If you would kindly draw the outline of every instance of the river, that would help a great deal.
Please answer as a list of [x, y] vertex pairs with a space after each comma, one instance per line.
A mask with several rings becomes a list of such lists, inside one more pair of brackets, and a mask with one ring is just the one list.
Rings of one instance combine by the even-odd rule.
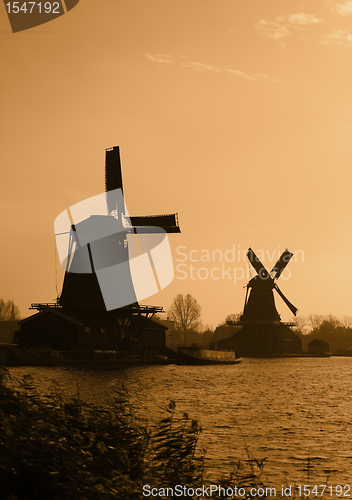
[[[268, 456], [263, 478], [266, 485], [282, 489], [281, 485], [307, 484], [308, 478], [307, 468], [308, 458], [311, 468], [309, 474], [311, 485], [352, 485], [352, 358], [333, 357], [329, 358], [245, 359], [240, 365], [187, 367], [174, 365], [130, 367], [117, 371], [97, 371], [68, 368], [16, 367], [9, 370], [17, 379], [28, 372], [33, 376], [40, 393], [45, 394], [55, 383], [65, 395], [75, 395], [78, 387], [81, 399], [88, 402], [107, 403], [124, 381], [138, 416], [154, 421], [163, 416], [162, 408], [171, 400], [175, 400], [179, 411], [188, 413], [191, 418], [199, 420], [203, 429], [200, 444], [207, 449], [206, 460], [207, 468], [215, 480], [221, 473], [229, 471], [238, 460], [247, 458], [246, 447], [257, 460]], [[343, 491], [342, 496], [352, 496], [347, 487]]]

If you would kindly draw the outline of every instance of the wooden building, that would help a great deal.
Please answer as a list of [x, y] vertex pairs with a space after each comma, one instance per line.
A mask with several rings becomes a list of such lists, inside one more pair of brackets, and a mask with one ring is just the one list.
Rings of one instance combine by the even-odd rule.
[[312, 354], [320, 355], [329, 354], [330, 344], [323, 339], [322, 338], [320, 339], [316, 338], [312, 340], [312, 341], [308, 343], [309, 353]]
[[299, 336], [293, 332], [289, 326], [279, 321], [275, 322], [271, 321], [263, 322], [265, 321], [250, 321], [239, 323], [234, 334], [227, 338], [217, 341], [216, 348], [220, 350], [229, 349], [239, 351], [240, 356], [251, 357], [261, 357], [281, 355], [298, 354], [302, 354], [302, 342]]
[[46, 346], [61, 351], [117, 350], [121, 350], [140, 355], [162, 354], [165, 347], [165, 335], [166, 327], [148, 318], [142, 318], [143, 324], [128, 325], [128, 319], [121, 317], [119, 322], [114, 315], [115, 324], [111, 320], [112, 315], [92, 314], [75, 314], [75, 317], [67, 315], [58, 308], [49, 307], [19, 322], [20, 328], [15, 335], [15, 342], [21, 347], [25, 348]]

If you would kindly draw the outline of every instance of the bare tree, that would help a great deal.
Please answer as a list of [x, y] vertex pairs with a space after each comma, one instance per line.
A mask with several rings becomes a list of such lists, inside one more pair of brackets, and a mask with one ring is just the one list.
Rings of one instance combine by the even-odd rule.
[[319, 324], [319, 327], [313, 332], [320, 337], [324, 338], [333, 336], [343, 334], [345, 330], [345, 328], [338, 318], [332, 315], [328, 315], [323, 317], [323, 321]]
[[228, 315], [227, 315], [223, 324], [226, 325], [231, 325], [234, 323], [238, 323], [241, 317], [241, 313], [233, 313]]
[[8, 300], [7, 302], [2, 299], [0, 299], [0, 321], [15, 321], [19, 319], [20, 319], [20, 312], [18, 306], [15, 305], [13, 300]]
[[350, 316], [344, 316], [342, 320], [342, 322], [345, 328], [352, 328], [352, 317]]
[[183, 335], [185, 346], [187, 342], [187, 334], [193, 331], [196, 331], [200, 323], [201, 307], [196, 300], [191, 294], [183, 295], [179, 294], [174, 298], [173, 302], [168, 311], [168, 318], [175, 322], [175, 328]]
[[307, 326], [308, 328], [307, 322], [307, 318], [303, 316], [294, 316], [292, 320], [292, 321], [295, 325], [293, 328], [293, 330], [297, 333], [301, 335], [303, 335], [307, 334]]
[[315, 330], [319, 328], [324, 319], [323, 315], [315, 314], [310, 314], [308, 317], [308, 321], [311, 328], [311, 330]]

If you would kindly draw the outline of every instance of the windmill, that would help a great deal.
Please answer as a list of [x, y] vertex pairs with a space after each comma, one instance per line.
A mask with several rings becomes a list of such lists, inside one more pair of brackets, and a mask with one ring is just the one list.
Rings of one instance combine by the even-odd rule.
[[273, 290], [275, 290], [283, 300], [293, 314], [296, 315], [297, 309], [285, 296], [281, 291], [275, 281], [279, 279], [280, 276], [293, 256], [291, 252], [286, 249], [273, 267], [269, 273], [260, 261], [250, 247], [246, 255], [249, 261], [258, 274], [248, 282], [244, 308], [241, 320], [242, 322], [249, 321], [280, 321], [280, 316], [275, 305]]
[[[149, 321], [156, 313], [163, 312], [163, 308], [158, 306], [140, 305], [137, 298], [146, 298], [158, 292], [158, 287], [163, 288], [172, 280], [173, 272], [171, 252], [167, 242], [172, 273], [170, 280], [170, 263], [165, 256], [165, 250], [162, 254], [152, 253], [156, 247], [151, 249], [140, 238], [137, 245], [136, 235], [144, 235], [149, 242], [153, 235], [165, 241], [165, 233], [180, 233], [177, 214], [129, 217], [124, 201], [122, 177], [119, 147], [106, 149], [105, 160], [105, 193], [79, 203], [70, 207], [70, 217], [67, 210], [55, 219], [55, 238], [62, 238], [58, 247], [59, 256], [65, 272], [62, 290], [55, 303], [33, 303], [30, 309], [37, 309], [41, 315], [49, 313], [54, 323], [50, 330], [56, 329], [60, 340], [63, 336], [63, 331], [67, 333], [66, 343], [70, 351], [75, 349], [77, 345], [88, 345], [106, 346], [110, 349], [117, 349], [131, 351], [133, 342], [139, 340], [144, 331], [154, 328]], [[116, 271], [106, 283], [114, 285], [108, 294], [102, 292], [101, 269], [108, 275], [112, 269]], [[146, 275], [156, 288], [151, 294], [149, 287], [145, 296], [135, 292], [135, 283], [144, 288]], [[92, 201], [99, 210], [82, 211], [82, 205]], [[125, 305], [112, 305], [105, 302], [107, 298], [117, 304], [122, 296]], [[165, 334], [153, 333], [154, 340], [162, 342]], [[140, 261], [140, 256], [146, 264], [140, 267], [132, 262]], [[165, 270], [165, 261], [169, 266], [167, 277]], [[47, 342], [46, 329], [42, 337]], [[34, 338], [37, 327], [36, 323], [33, 331]], [[35, 324], [37, 316], [32, 317]], [[61, 322], [66, 322], [64, 328]], [[24, 332], [24, 339], [28, 338]], [[131, 247], [133, 255], [131, 259]]]
[[257, 275], [248, 282], [243, 312], [239, 321], [227, 322], [227, 324], [234, 327], [234, 334], [218, 343], [218, 348], [223, 348], [238, 350], [241, 356], [258, 357], [297, 355], [302, 353], [302, 341], [291, 328], [295, 323], [282, 322], [275, 305], [274, 290], [278, 293], [293, 314], [296, 315], [297, 309], [285, 296], [279, 288], [276, 282], [291, 259], [293, 254], [286, 249], [269, 273], [262, 263], [250, 247], [246, 256], [257, 273]]
[[[119, 147], [114, 147], [106, 150], [105, 159], [105, 184], [107, 215], [93, 215], [87, 219], [71, 226], [70, 242], [77, 242], [76, 233], [85, 232], [103, 231], [109, 226], [114, 226], [115, 230], [106, 231], [110, 234], [80, 248], [76, 245], [75, 251], [71, 252], [72, 256], [68, 261], [63, 284], [62, 293], [59, 299], [60, 305], [67, 309], [82, 309], [105, 310], [104, 302], [97, 278], [97, 272], [93, 265], [92, 253], [104, 260], [104, 266], [126, 262], [126, 273], [118, 293], [130, 296], [130, 304], [141, 311], [134, 293], [128, 265], [129, 245], [129, 235], [138, 234], [155, 234], [162, 230], [167, 233], [180, 233], [177, 214], [137, 216], [129, 217], [125, 206], [123, 194], [123, 187]], [[110, 196], [120, 190], [120, 196]]]

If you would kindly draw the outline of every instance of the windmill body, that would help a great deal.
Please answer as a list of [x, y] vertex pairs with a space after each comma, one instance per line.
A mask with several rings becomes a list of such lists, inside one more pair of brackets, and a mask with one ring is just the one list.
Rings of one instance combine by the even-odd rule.
[[[99, 266], [99, 257], [105, 261], [100, 265], [108, 267], [124, 262], [128, 263], [127, 231], [123, 231], [116, 223], [116, 218], [110, 215], [104, 216], [95, 215], [70, 228], [70, 239], [74, 248], [71, 252], [66, 268], [62, 291], [59, 300], [61, 306], [70, 309], [80, 308], [105, 310], [105, 305], [95, 270], [96, 266]], [[89, 222], [89, 229], [99, 228], [112, 226], [114, 230], [111, 235], [100, 238], [87, 245], [80, 247], [77, 244], [78, 239], [76, 236], [77, 232], [90, 233], [84, 227]], [[93, 265], [93, 255], [95, 256]]]
[[[90, 313], [95, 311], [105, 315], [110, 318], [120, 318], [122, 311], [126, 313], [131, 312], [130, 304], [136, 311], [141, 311], [135, 290], [130, 266], [129, 237], [134, 237], [134, 228], [120, 225], [113, 215], [101, 216], [94, 215], [76, 225], [71, 227], [72, 238], [76, 242], [82, 240], [76, 236], [82, 231], [90, 242], [80, 247], [75, 244], [74, 250], [71, 254], [67, 266], [60, 303], [65, 309], [77, 310], [83, 308]], [[112, 277], [104, 282], [99, 273]], [[132, 238], [132, 248], [136, 247]], [[109, 287], [109, 283], [113, 283], [113, 288]], [[108, 292], [105, 286], [108, 285]]]
[[242, 317], [242, 321], [280, 321], [280, 316], [276, 308], [273, 292], [274, 287], [274, 283], [271, 278], [264, 280], [257, 276], [256, 276], [248, 283], [247, 287], [250, 291], [248, 300], [245, 305]]

